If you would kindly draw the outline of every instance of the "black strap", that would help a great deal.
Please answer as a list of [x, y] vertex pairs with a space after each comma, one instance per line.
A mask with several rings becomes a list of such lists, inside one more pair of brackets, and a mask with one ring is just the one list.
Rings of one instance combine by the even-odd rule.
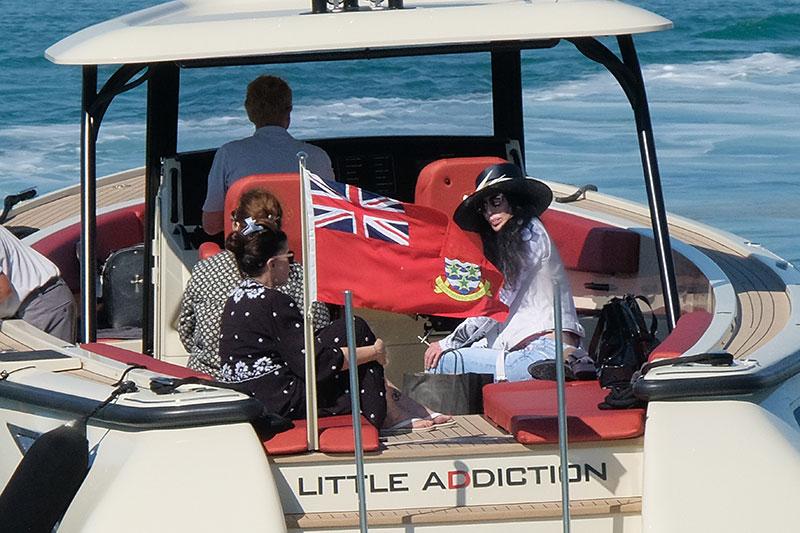
[[454, 374], [458, 374], [458, 364], [460, 360], [461, 366], [461, 374], [465, 373], [465, 365], [463, 355], [459, 350], [459, 348], [448, 348], [450, 349], [443, 350], [440, 357], [440, 363], [437, 365], [435, 373], [439, 373], [439, 369], [443, 366], [441, 363], [442, 358], [446, 355], [452, 353], [454, 357]]
[[604, 410], [638, 408], [643, 407], [645, 403], [634, 395], [631, 383], [619, 385], [611, 385], [609, 393], [604, 400], [598, 405], [598, 409]]
[[121, 385], [125, 380], [129, 372], [136, 369], [147, 369], [147, 366], [140, 364], [132, 364], [127, 367], [120, 377], [118, 381], [111, 385], [117, 387]]
[[606, 318], [605, 305], [599, 317], [591, 340], [589, 346], [588, 352], [591, 358], [597, 361], [598, 357], [597, 351], [602, 334], [605, 327]]
[[[649, 332], [654, 338], [657, 331], [658, 322], [657, 324], [657, 319], [651, 304], [647, 298], [642, 295], [636, 295], [635, 299], [643, 301], [649, 309], [651, 314], [651, 324]], [[644, 324], [641, 325], [644, 326]]]

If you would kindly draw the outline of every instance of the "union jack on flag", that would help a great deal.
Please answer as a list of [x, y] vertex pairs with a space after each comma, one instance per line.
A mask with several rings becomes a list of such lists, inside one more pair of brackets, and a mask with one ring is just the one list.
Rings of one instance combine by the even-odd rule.
[[401, 202], [387, 197], [378, 195], [351, 185], [325, 180], [311, 173], [305, 174], [310, 180], [310, 186], [315, 228], [321, 228], [345, 232], [409, 247], [409, 223], [403, 219], [405, 210]]

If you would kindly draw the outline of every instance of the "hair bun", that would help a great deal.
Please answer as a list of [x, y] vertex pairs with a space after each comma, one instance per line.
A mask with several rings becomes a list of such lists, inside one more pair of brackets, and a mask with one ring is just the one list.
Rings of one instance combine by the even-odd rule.
[[265, 228], [265, 230], [268, 230], [274, 233], [278, 232], [280, 230], [279, 221], [275, 219], [272, 215], [269, 215], [268, 218], [258, 218], [257, 223]]

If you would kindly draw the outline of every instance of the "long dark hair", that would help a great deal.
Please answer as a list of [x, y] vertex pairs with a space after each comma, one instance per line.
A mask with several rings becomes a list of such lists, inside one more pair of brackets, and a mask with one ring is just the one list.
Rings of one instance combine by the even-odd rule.
[[264, 272], [267, 261], [279, 253], [287, 241], [287, 235], [282, 231], [271, 221], [260, 219], [255, 222], [263, 227], [263, 229], [244, 235], [239, 231], [235, 231], [230, 234], [226, 242], [226, 247], [233, 253], [240, 271], [245, 277], [257, 277]]
[[502, 273], [507, 284], [512, 287], [517, 283], [519, 275], [527, 260], [526, 229], [532, 218], [534, 218], [535, 206], [522, 202], [518, 196], [511, 194], [505, 194], [511, 210], [512, 218], [496, 233], [484, 219], [479, 232], [483, 243], [484, 254]]

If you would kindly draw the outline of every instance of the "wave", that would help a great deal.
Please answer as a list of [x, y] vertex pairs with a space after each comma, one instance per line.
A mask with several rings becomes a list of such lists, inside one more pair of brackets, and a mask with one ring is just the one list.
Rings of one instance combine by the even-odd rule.
[[780, 54], [765, 52], [751, 55], [746, 57], [722, 61], [705, 61], [679, 65], [658, 65], [646, 68], [644, 74], [649, 81], [668, 80], [689, 85], [693, 87], [723, 84], [746, 80], [752, 83], [773, 86], [777, 83], [796, 86], [800, 81], [790, 76], [800, 73], [800, 58], [795, 58]]
[[738, 21], [721, 29], [702, 32], [697, 35], [702, 38], [738, 41], [764, 40], [777, 41], [781, 40], [794, 41], [800, 33], [800, 13], [786, 13], [784, 14], [775, 14], [764, 17]]
[[[757, 87], [772, 91], [783, 89], [788, 95], [795, 94], [800, 84], [800, 59], [780, 54], [765, 52], [725, 61], [703, 61], [688, 63], [652, 64], [644, 67], [643, 74], [650, 93], [656, 92], [662, 87], [687, 89], [687, 96], [706, 94], [703, 89], [729, 87], [733, 89], [743, 89], [750, 90]], [[526, 98], [534, 101], [583, 100], [590, 96], [607, 98], [612, 97], [614, 101], [620, 101], [621, 89], [609, 73], [602, 72], [539, 89], [526, 91]]]

